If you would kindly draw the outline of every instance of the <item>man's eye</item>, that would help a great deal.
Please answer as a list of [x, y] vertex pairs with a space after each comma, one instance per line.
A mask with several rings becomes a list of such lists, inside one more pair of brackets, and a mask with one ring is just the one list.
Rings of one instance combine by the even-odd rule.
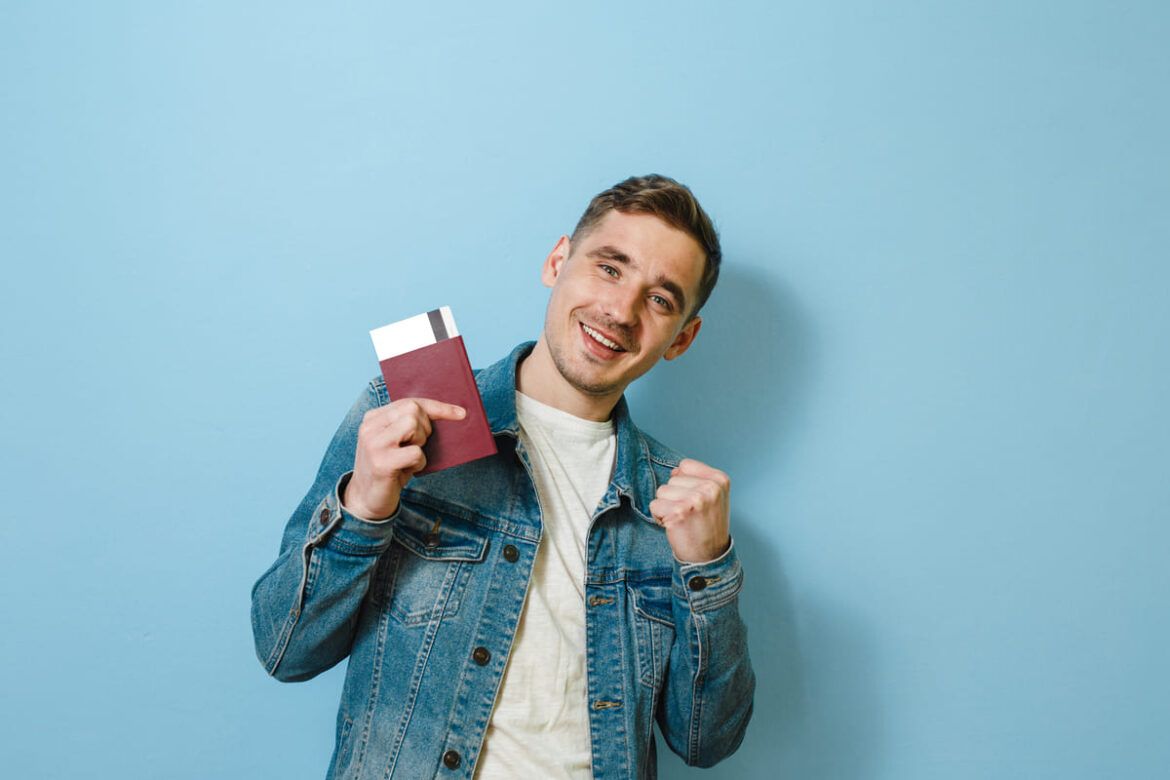
[[660, 295], [655, 295], [651, 297], [657, 304], [668, 310], [672, 308], [669, 300]]
[[617, 276], [618, 274], [616, 269], [609, 265], [602, 264], [600, 267], [605, 273], [611, 276]]

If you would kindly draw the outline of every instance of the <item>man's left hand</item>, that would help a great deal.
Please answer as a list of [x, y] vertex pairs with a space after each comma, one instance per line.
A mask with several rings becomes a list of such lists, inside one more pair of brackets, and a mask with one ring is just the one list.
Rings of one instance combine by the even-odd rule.
[[694, 459], [683, 459], [672, 472], [669, 481], [659, 487], [649, 508], [656, 521], [664, 527], [675, 558], [683, 562], [706, 562], [720, 557], [730, 546], [729, 523], [729, 477], [725, 473]]

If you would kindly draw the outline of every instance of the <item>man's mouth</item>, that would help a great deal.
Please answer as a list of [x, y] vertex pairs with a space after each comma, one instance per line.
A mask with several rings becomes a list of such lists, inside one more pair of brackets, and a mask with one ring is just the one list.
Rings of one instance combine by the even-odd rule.
[[616, 342], [589, 326], [581, 322], [581, 327], [588, 337], [607, 348], [615, 352], [626, 352], [627, 350]]

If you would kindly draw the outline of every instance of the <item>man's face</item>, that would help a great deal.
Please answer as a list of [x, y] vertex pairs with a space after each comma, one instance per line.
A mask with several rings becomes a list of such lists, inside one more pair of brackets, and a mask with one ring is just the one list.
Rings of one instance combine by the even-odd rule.
[[611, 211], [573, 245], [563, 236], [545, 261], [541, 280], [552, 289], [546, 314], [544, 334], [552, 359], [562, 377], [580, 392], [594, 396], [618, 395], [635, 379], [648, 371], [660, 358], [673, 359], [687, 350], [701, 326], [701, 318], [685, 319], [695, 304], [706, 255], [696, 239], [654, 216]]

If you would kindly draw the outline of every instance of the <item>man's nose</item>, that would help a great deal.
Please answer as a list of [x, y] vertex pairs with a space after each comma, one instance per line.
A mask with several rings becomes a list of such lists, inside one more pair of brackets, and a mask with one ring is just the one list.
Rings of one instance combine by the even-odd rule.
[[636, 325], [638, 318], [638, 308], [640, 304], [640, 294], [631, 287], [615, 290], [606, 303], [606, 312], [616, 323], [630, 327]]

